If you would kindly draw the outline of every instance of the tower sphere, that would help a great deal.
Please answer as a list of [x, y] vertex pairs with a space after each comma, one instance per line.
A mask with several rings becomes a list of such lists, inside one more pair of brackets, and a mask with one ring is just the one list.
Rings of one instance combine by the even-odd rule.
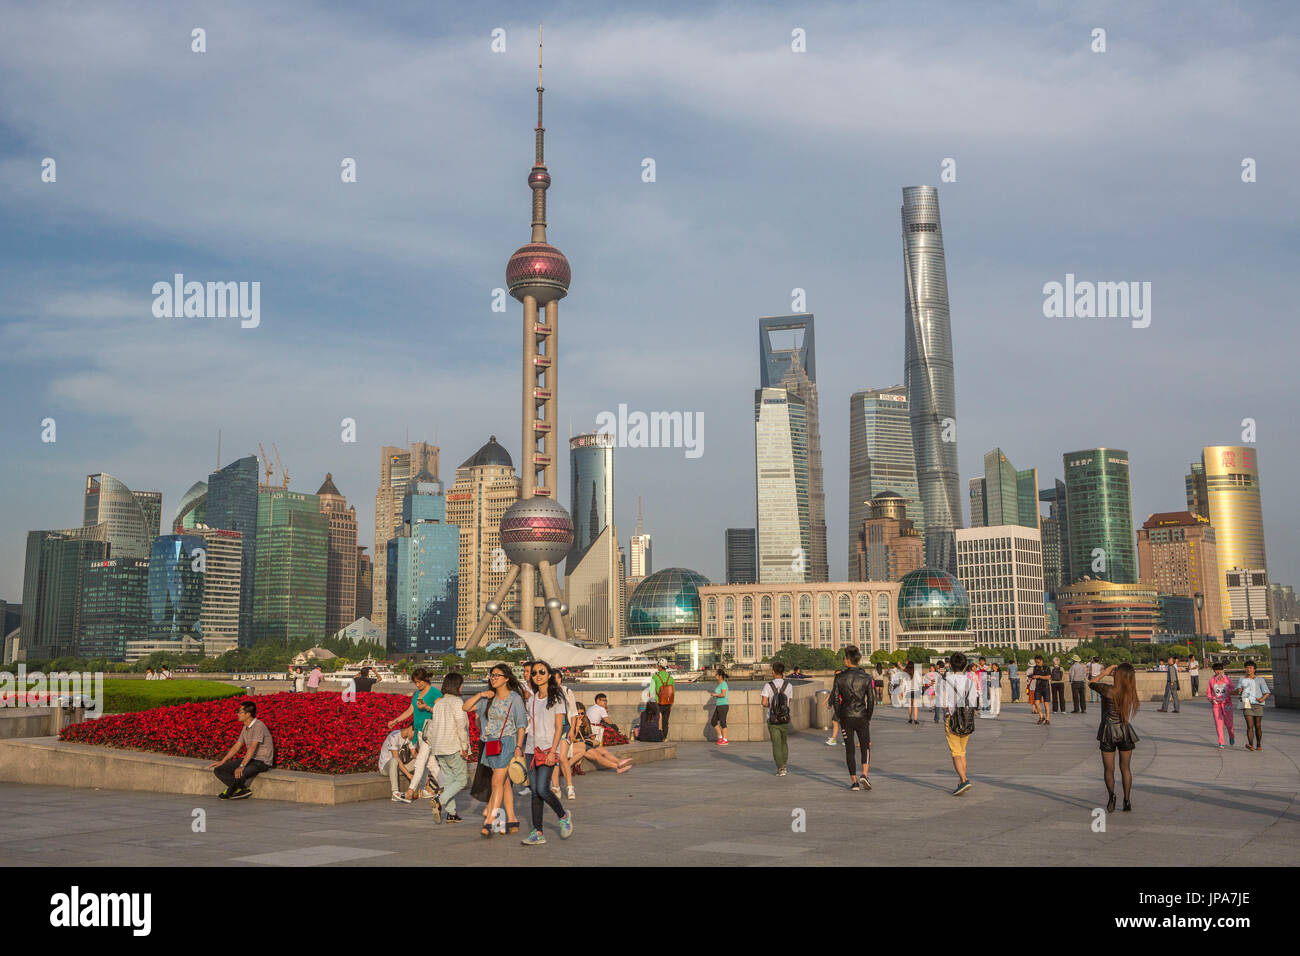
[[508, 558], [514, 563], [536, 565], [544, 561], [554, 565], [564, 559], [573, 544], [574, 534], [572, 521], [566, 509], [552, 499], [545, 497], [530, 497], [518, 501], [505, 511], [500, 528], [501, 544]]
[[506, 273], [508, 287], [511, 295], [521, 302], [527, 296], [534, 296], [539, 306], [566, 296], [571, 279], [570, 265], [566, 258], [556, 247], [544, 242], [533, 242], [523, 246], [512, 255], [508, 261]]

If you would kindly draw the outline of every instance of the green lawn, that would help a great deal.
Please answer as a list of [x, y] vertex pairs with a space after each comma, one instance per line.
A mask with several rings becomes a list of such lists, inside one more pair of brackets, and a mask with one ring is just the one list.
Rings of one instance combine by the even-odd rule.
[[167, 680], [149, 681], [141, 679], [105, 679], [103, 712], [112, 714], [142, 711], [157, 707], [240, 696], [244, 692], [238, 687], [215, 681], [193, 680]]

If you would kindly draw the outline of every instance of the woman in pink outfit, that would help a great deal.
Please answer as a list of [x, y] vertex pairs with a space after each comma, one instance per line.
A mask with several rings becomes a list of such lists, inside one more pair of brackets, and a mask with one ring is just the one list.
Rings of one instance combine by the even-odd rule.
[[1207, 699], [1211, 702], [1214, 719], [1218, 736], [1218, 747], [1224, 748], [1224, 730], [1226, 725], [1230, 745], [1235, 745], [1233, 718], [1233, 682], [1225, 676], [1223, 664], [1216, 662], [1213, 666], [1213, 675], [1207, 683]]

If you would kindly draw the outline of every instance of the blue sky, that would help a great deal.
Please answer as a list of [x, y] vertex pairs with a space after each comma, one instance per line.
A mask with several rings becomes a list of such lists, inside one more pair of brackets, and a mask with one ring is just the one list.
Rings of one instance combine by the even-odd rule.
[[[939, 184], [951, 300], [963, 490], [994, 445], [1049, 484], [1067, 451], [1104, 444], [1131, 452], [1135, 518], [1184, 507], [1183, 475], [1204, 444], [1239, 442], [1242, 418], [1256, 419], [1272, 579], [1297, 583], [1300, 445], [1295, 403], [1297, 215], [1297, 14], [1286, 5], [1036, 4], [761, 5], [397, 4], [378, 12], [328, 4], [6, 5], [0, 44], [0, 373], [3, 377], [0, 596], [20, 599], [25, 531], [79, 523], [83, 475], [106, 470], [136, 488], [162, 490], [167, 518], [187, 487], [213, 469], [219, 428], [225, 462], [275, 441], [298, 490], [315, 491], [327, 470], [358, 511], [362, 543], [370, 545], [380, 445], [438, 436], [445, 478], [492, 433], [518, 457], [520, 310], [490, 311], [509, 254], [528, 239], [537, 21], [545, 20], [550, 237], [573, 264], [572, 293], [560, 304], [561, 430], [589, 428], [603, 409], [703, 411], [705, 454], [694, 460], [673, 449], [619, 449], [615, 466], [617, 525], [625, 543], [642, 495], [657, 568], [680, 564], [720, 578], [724, 528], [753, 525], [752, 396], [758, 381], [757, 317], [787, 312], [796, 286], [815, 315], [832, 576], [846, 572], [848, 398], [852, 390], [902, 381], [903, 289], [898, 214], [902, 185]], [[151, 286], [178, 271], [195, 280], [260, 281], [263, 319], [255, 330], [229, 320], [153, 318]], [[1153, 322], [1043, 318], [1043, 283], [1078, 278], [1152, 282]], [[342, 157], [357, 159], [358, 183], [340, 183]], [[358, 420], [358, 443], [340, 442], [342, 418]], [[189, 51], [193, 27], [207, 30], [207, 53]], [[57, 183], [40, 182], [41, 159], [57, 160]], [[1107, 53], [1090, 52], [1092, 28], [1107, 30]], [[1241, 183], [1242, 158], [1257, 160], [1258, 182]], [[957, 160], [957, 182], [938, 182], [944, 158]], [[44, 417], [57, 420], [57, 443], [39, 441]], [[807, 53], [790, 52], [792, 29], [807, 30]], [[495, 27], [506, 29], [506, 53], [490, 52]], [[655, 159], [657, 182], [641, 182], [643, 158]]]

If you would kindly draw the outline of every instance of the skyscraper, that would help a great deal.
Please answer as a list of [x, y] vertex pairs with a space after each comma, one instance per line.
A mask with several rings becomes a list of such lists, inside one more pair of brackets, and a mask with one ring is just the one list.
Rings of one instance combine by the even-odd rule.
[[[1267, 565], [1257, 451], [1250, 446], [1205, 446], [1202, 451], [1201, 470], [1205, 484], [1205, 514], [1215, 530], [1220, 575], [1231, 569], [1245, 569], [1255, 572], [1267, 572]], [[1227, 579], [1221, 586], [1221, 606], [1225, 628], [1232, 628]], [[1251, 611], [1255, 618], [1267, 617], [1253, 606]], [[1192, 465], [1192, 475], [1197, 474], [1196, 466]]]
[[1039, 529], [1037, 475], [1037, 469], [1017, 470], [1000, 448], [995, 448], [984, 455], [984, 476], [970, 479], [971, 527], [989, 527], [1003, 525], [1019, 525]]
[[87, 475], [85, 483], [83, 527], [91, 527], [102, 522], [107, 525], [110, 552], [113, 557], [148, 559], [153, 539], [160, 531], [161, 492], [134, 492], [118, 479], [106, 473]]
[[104, 658], [114, 661], [124, 661], [127, 641], [144, 635], [148, 626], [147, 591], [149, 560], [134, 558], [120, 558], [87, 562], [83, 577], [77, 654], [87, 658]]
[[756, 528], [729, 528], [724, 532], [726, 584], [758, 584], [756, 549], [757, 545]]
[[[1048, 543], [1048, 532], [1046, 522], [1039, 525], [1043, 528], [1044, 554], [1044, 570], [1045, 586], [1048, 591], [1054, 591], [1069, 584], [1075, 579], [1071, 572], [1067, 496], [1064, 482], [1058, 479], [1052, 488], [1041, 489], [1038, 496], [1039, 502], [1049, 504], [1048, 517], [1055, 520], [1054, 535], [1057, 543], [1050, 547]], [[1049, 572], [1048, 558], [1053, 546], [1060, 556], [1053, 566], [1054, 573]]]
[[412, 442], [407, 449], [385, 445], [381, 450], [381, 467], [379, 483], [375, 498], [375, 526], [374, 530], [372, 611], [371, 620], [381, 629], [386, 629], [387, 587], [387, 545], [401, 521], [402, 502], [409, 482], [416, 474], [426, 470], [436, 478], [439, 473], [439, 448], [424, 442]]
[[425, 469], [409, 481], [402, 505], [402, 522], [387, 545], [389, 627], [387, 635], [387, 648], [394, 653], [448, 653], [455, 650], [458, 593], [460, 530], [447, 522], [447, 504], [441, 483]]
[[28, 660], [40, 660], [75, 655], [79, 632], [84, 574], [89, 562], [106, 560], [109, 556], [108, 524], [101, 523], [94, 526], [62, 530], [30, 531], [27, 536], [21, 620], [22, 646]]
[[613, 523], [614, 493], [613, 470], [613, 449], [615, 437], [611, 432], [577, 435], [569, 440], [571, 509], [574, 528], [574, 543], [566, 563], [566, 573], [577, 565], [585, 551], [593, 544], [605, 527]]
[[237, 460], [209, 475], [206, 509], [207, 524], [211, 527], [240, 532], [242, 555], [240, 590], [239, 642], [241, 647], [251, 647], [253, 643], [253, 615], [256, 569], [258, 517], [258, 462], [255, 456], [249, 455]]
[[284, 488], [263, 486], [258, 492], [258, 509], [253, 624], [254, 639], [271, 639], [279, 641], [312, 640], [318, 642], [326, 637], [325, 621], [329, 535], [329, 520], [322, 512], [316, 495], [290, 491]]
[[807, 516], [801, 519], [808, 526], [802, 536], [806, 541], [807, 581], [829, 581], [825, 508], [824, 477], [820, 444], [819, 411], [815, 363], [814, 316], [810, 313], [760, 318], [760, 388], [782, 388], [800, 399], [803, 405], [805, 439]]
[[1084, 577], [1120, 584], [1137, 584], [1138, 577], [1132, 516], [1128, 452], [1116, 449], [1096, 448], [1067, 453], [1063, 455], [1069, 530], [1070, 563], [1072, 578], [1077, 581]]
[[[447, 495], [447, 522], [458, 527], [460, 536], [458, 593], [457, 648], [463, 648], [486, 606], [507, 576], [509, 564], [501, 544], [501, 521], [509, 507], [519, 500], [520, 484], [510, 455], [493, 435], [489, 440], [457, 468], [454, 483]], [[485, 639], [488, 644], [496, 643], [508, 636], [499, 617], [488, 625]], [[501, 602], [503, 611], [513, 617], [518, 592], [510, 591]]]
[[906, 501], [906, 516], [920, 535], [924, 536], [924, 517], [917, 484], [909, 404], [902, 384], [885, 388], [860, 390], [851, 396], [849, 422], [849, 479], [848, 580], [858, 580], [858, 542], [864, 523], [870, 516], [870, 500], [883, 492], [893, 492]]
[[373, 566], [371, 557], [366, 552], [366, 546], [357, 545], [357, 565], [356, 614], [358, 619], [363, 618], [370, 619], [372, 614], [373, 592]]
[[203, 481], [198, 481], [191, 486], [183, 496], [168, 529], [173, 532], [179, 528], [191, 529], [201, 524], [206, 524], [206, 515], [208, 488], [207, 483]]
[[905, 310], [904, 388], [910, 405], [914, 455], [917, 459], [917, 484], [926, 521], [926, 565], [957, 574], [956, 528], [962, 527], [961, 483], [957, 471], [957, 389], [953, 379], [953, 339], [948, 308], [948, 276], [944, 259], [944, 230], [939, 218], [939, 191], [932, 186], [907, 186], [902, 193], [902, 252]]
[[641, 498], [638, 496], [638, 516], [634, 535], [630, 538], [630, 550], [629, 577], [639, 580], [652, 573], [651, 535], [645, 532], [643, 519]]
[[957, 445], [955, 388], [946, 269], [937, 191], [933, 186], [904, 187], [901, 214], [905, 284], [905, 392], [909, 402], [918, 487], [925, 520], [925, 550], [927, 566], [956, 574], [955, 529], [962, 525]]
[[805, 403], [798, 395], [784, 388], [762, 388], [755, 391], [755, 425], [758, 577], [760, 583], [811, 582], [811, 526], [809, 506]]
[[356, 620], [356, 593], [357, 525], [355, 508], [348, 506], [346, 499], [332, 482], [332, 473], [327, 473], [317, 495], [322, 513], [327, 515], [329, 526], [329, 548], [327, 572], [326, 634], [331, 637]]
[[1194, 599], [1196, 594], [1202, 594], [1203, 608], [1194, 614], [1194, 633], [1200, 635], [1219, 635], [1222, 630], [1220, 583], [1223, 577], [1218, 568], [1215, 530], [1206, 517], [1186, 511], [1151, 514], [1137, 532], [1137, 551], [1141, 584], [1155, 587], [1159, 594]]
[[1016, 524], [1003, 524], [955, 531], [958, 553], [959, 580], [970, 599], [971, 616], [969, 625], [978, 646], [1029, 648], [1042, 645], [1046, 632], [1046, 624], [1040, 538], [1039, 531]]
[[218, 529], [200, 523], [188, 532], [203, 537], [205, 551], [203, 579], [202, 604], [199, 621], [205, 656], [216, 656], [239, 647], [239, 619], [242, 589], [242, 536], [240, 532]]
[[[149, 622], [147, 638], [150, 642], [193, 640], [202, 640], [201, 619], [203, 599], [206, 555], [201, 559], [198, 554], [205, 551], [205, 540], [197, 534], [175, 533], [156, 537], [149, 560], [147, 588], [148, 592]], [[146, 638], [142, 633], [137, 639]]]

